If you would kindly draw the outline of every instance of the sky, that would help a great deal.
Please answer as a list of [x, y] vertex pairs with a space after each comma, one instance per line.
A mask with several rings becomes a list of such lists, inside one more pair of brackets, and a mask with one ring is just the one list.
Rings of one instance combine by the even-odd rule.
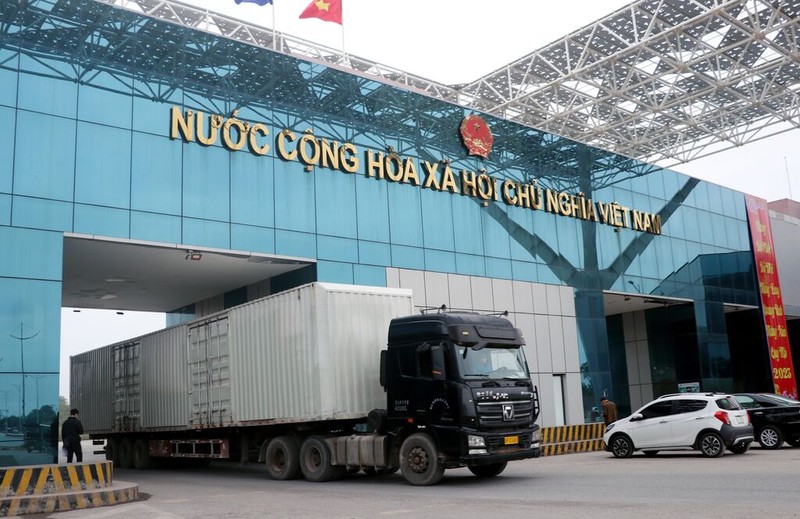
[[[629, 4], [622, 0], [583, 0], [533, 1], [509, 0], [490, 2], [483, 0], [343, 0], [343, 25], [312, 19], [299, 19], [310, 0], [274, 0], [274, 6], [245, 3], [237, 5], [234, 0], [182, 0], [186, 3], [333, 48], [447, 85], [470, 82], [502, 67]], [[800, 130], [785, 133], [672, 168], [677, 171], [772, 201], [785, 198], [800, 200]], [[165, 315], [129, 312], [117, 316], [116, 312], [63, 309], [62, 317], [61, 394], [68, 395], [69, 355], [140, 335], [164, 327]]]

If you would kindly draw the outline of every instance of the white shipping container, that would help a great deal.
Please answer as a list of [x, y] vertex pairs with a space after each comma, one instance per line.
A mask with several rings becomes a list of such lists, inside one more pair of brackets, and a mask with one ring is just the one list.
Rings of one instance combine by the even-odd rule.
[[357, 418], [364, 417], [372, 409], [385, 407], [385, 394], [379, 383], [379, 352], [386, 347], [390, 319], [413, 313], [411, 290], [314, 283], [257, 300], [198, 320], [72, 357], [71, 399], [82, 411], [82, 418], [90, 419], [96, 405], [105, 409], [86, 432], [145, 430], [168, 430]]

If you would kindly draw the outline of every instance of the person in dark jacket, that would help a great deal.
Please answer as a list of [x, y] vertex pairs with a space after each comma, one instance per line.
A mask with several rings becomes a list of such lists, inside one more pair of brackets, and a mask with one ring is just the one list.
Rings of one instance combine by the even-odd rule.
[[603, 396], [600, 400], [603, 412], [603, 416], [604, 422], [606, 426], [618, 420], [617, 412], [617, 408], [616, 404], [612, 401], [610, 401], [607, 397]]
[[78, 409], [72, 408], [69, 417], [62, 425], [62, 439], [67, 452], [67, 462], [72, 463], [74, 454], [77, 462], [82, 462], [82, 452], [80, 435], [84, 432], [82, 425], [78, 417], [79, 413]]

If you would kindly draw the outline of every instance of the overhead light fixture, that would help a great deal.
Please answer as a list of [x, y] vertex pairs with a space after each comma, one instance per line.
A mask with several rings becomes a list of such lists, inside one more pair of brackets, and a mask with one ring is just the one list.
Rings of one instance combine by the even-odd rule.
[[191, 250], [187, 250], [185, 257], [185, 260], [198, 261], [202, 259], [202, 253], [195, 251]]

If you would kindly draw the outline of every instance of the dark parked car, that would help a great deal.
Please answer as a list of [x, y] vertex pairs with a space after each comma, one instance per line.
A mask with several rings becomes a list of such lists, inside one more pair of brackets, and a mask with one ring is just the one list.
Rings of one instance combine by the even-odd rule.
[[747, 409], [752, 424], [755, 430], [755, 438], [764, 449], [776, 449], [781, 447], [785, 441], [794, 447], [800, 447], [800, 402], [780, 395], [765, 393], [738, 393], [734, 395], [743, 408]]

